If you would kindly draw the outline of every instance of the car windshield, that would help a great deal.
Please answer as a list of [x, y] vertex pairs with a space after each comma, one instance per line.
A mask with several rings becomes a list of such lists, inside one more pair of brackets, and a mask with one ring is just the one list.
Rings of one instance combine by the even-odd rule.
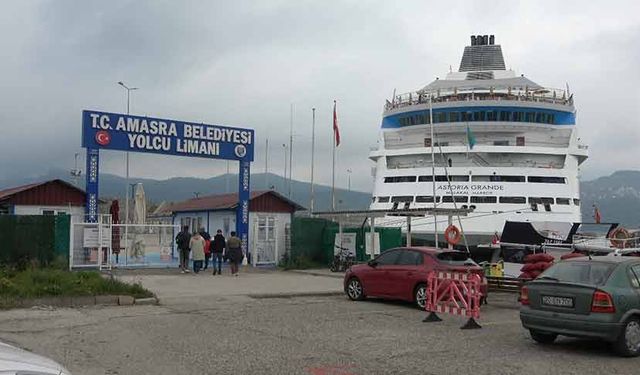
[[437, 260], [441, 263], [452, 265], [468, 265], [473, 266], [478, 265], [472, 260], [471, 260], [468, 254], [463, 252], [453, 251], [443, 252], [436, 255]]
[[570, 282], [593, 285], [603, 285], [607, 280], [613, 269], [615, 268], [616, 264], [612, 263], [608, 263], [587, 261], [574, 261], [570, 262], [560, 262], [542, 273], [539, 278], [557, 279], [559, 281]]

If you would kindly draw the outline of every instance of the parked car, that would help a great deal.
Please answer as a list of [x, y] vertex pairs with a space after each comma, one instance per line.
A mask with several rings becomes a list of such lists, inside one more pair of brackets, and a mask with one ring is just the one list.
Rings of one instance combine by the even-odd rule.
[[559, 335], [601, 339], [612, 343], [615, 350], [623, 356], [640, 356], [640, 259], [636, 257], [618, 256], [599, 256], [590, 258], [584, 257], [565, 260], [554, 265], [541, 274], [538, 278], [522, 287], [520, 299], [521, 303], [520, 318], [523, 326], [530, 331], [532, 339], [543, 344], [552, 343]]
[[[346, 271], [344, 279], [344, 290], [350, 300], [361, 300], [367, 297], [376, 297], [414, 302], [418, 308], [425, 309], [427, 292], [427, 273], [432, 270], [469, 272], [483, 275], [483, 270], [464, 252], [426, 247], [408, 247], [393, 249], [386, 251], [367, 263], [352, 266]], [[482, 293], [486, 297], [487, 289], [486, 281], [483, 277]]]
[[52, 360], [47, 358], [4, 343], [0, 342], [0, 374], [27, 374], [50, 375], [69, 375], [72, 374], [61, 365]]

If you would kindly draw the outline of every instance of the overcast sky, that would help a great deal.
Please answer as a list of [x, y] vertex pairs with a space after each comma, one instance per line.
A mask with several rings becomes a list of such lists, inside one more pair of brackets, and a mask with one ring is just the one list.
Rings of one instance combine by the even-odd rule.
[[[19, 175], [38, 176], [53, 168], [73, 168], [74, 153], [80, 152], [81, 109], [125, 112], [127, 95], [117, 80], [141, 88], [132, 95], [131, 110], [135, 114], [256, 128], [257, 149], [253, 172], [265, 171], [265, 138], [269, 138], [269, 171], [281, 174], [285, 165], [282, 144], [288, 141], [290, 106], [294, 105], [294, 179], [309, 180], [312, 106], [317, 108], [316, 146], [318, 182], [330, 184], [331, 108], [336, 98], [342, 139], [338, 155], [338, 184], [346, 187], [346, 169], [353, 169], [353, 188], [371, 191], [371, 163], [368, 159], [369, 148], [375, 145], [384, 102], [396, 88], [400, 93], [416, 90], [457, 66], [471, 34], [496, 34], [496, 44], [502, 44], [506, 65], [543, 86], [563, 88], [567, 82], [575, 95], [580, 136], [590, 147], [590, 157], [582, 168], [582, 179], [591, 179], [619, 169], [637, 169], [640, 158], [640, 1], [362, 1], [17, 1], [3, 1], [0, 16], [0, 129], [0, 180]], [[133, 154], [130, 175], [139, 177], [212, 176], [225, 172], [225, 161]], [[124, 175], [124, 154], [104, 151], [100, 171]]]

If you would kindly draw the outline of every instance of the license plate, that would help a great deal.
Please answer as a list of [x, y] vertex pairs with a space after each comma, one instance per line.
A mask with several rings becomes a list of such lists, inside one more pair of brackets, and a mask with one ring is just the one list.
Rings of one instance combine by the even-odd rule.
[[574, 299], [569, 297], [546, 296], [542, 296], [542, 304], [545, 305], [549, 306], [562, 307], [573, 308], [574, 306]]

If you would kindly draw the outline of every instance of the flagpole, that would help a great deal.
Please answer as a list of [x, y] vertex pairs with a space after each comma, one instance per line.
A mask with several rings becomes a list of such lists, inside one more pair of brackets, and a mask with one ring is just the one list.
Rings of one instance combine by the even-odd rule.
[[431, 134], [430, 132], [431, 140], [431, 150], [432, 172], [433, 207], [434, 229], [434, 238], [435, 248], [438, 249], [438, 232], [436, 210], [436, 188], [435, 165], [435, 154], [434, 150], [435, 146], [434, 133], [433, 114], [432, 101], [432, 93], [429, 93], [429, 116], [431, 128]]
[[[332, 203], [332, 211], [335, 211], [336, 207], [335, 194], [335, 162], [336, 142], [335, 127], [332, 125], [333, 136], [332, 137], [332, 187], [331, 191]], [[334, 112], [333, 119], [335, 125], [336, 109], [336, 101], [334, 100]]]
[[310, 182], [311, 186], [310, 207], [310, 212], [313, 213], [314, 209], [315, 192], [314, 185], [314, 167], [315, 145], [315, 108], [312, 108], [312, 134], [311, 157], [311, 177]]
[[292, 182], [292, 165], [293, 143], [293, 103], [291, 103], [290, 110], [290, 129], [289, 152], [289, 171], [288, 194], [288, 198], [291, 198]]

